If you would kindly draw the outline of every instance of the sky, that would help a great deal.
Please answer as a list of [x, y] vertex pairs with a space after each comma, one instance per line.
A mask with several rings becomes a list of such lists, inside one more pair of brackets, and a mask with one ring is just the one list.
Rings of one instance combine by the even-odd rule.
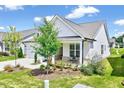
[[57, 14], [58, 15], [62, 16], [69, 19], [70, 20], [77, 23], [82, 23], [96, 21], [104, 21], [107, 23], [107, 27], [108, 31], [110, 37], [116, 36], [117, 37], [123, 34], [124, 34], [124, 14], [123, 9], [124, 11], [124, 6], [120, 6], [118, 5], [114, 6], [100, 5], [95, 6], [93, 5], [88, 6], [79, 5], [81, 6], [76, 5], [72, 6], [72, 5], [51, 5], [45, 6], [47, 5], [43, 5], [35, 6], [37, 5], [29, 6], [30, 5], [24, 6], [15, 6], [3, 5], [5, 6], [0, 6], [0, 31], [9, 31], [8, 26], [15, 26], [18, 32], [23, 30], [30, 29], [34, 28], [35, 25], [42, 24], [43, 22], [43, 18], [47, 18], [47, 20], [51, 20], [53, 16]]

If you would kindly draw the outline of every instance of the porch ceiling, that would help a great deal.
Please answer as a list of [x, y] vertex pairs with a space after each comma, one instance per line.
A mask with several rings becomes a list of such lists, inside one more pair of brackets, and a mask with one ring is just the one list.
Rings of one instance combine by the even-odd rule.
[[59, 39], [61, 42], [62, 43], [81, 43], [79, 42], [83, 40], [79, 37], [59, 37]]

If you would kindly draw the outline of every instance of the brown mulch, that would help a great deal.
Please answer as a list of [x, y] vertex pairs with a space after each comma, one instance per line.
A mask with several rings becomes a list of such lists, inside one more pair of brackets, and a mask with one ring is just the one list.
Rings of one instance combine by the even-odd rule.
[[31, 70], [33, 71], [31, 72], [33, 76], [34, 76], [39, 79], [43, 80], [47, 79], [51, 80], [61, 77], [59, 78], [63, 77], [67, 76], [65, 77], [79, 76], [81, 74], [80, 71], [74, 71], [71, 69], [64, 69], [62, 72], [60, 69], [56, 69], [53, 73], [49, 73], [47, 76], [47, 74], [43, 74], [43, 72], [41, 75], [41, 71], [38, 69], [33, 69], [35, 70]]

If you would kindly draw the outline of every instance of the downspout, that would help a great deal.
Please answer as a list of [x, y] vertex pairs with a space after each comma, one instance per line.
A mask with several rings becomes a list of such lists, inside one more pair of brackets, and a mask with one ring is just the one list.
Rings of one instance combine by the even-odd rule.
[[84, 40], [82, 38], [82, 65], [84, 61]]

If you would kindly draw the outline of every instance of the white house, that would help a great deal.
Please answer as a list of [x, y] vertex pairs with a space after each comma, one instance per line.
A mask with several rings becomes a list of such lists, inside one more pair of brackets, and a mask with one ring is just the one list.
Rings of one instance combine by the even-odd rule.
[[[57, 28], [59, 33], [58, 34], [58, 39], [60, 39], [62, 45], [59, 52], [53, 58], [53, 59], [55, 58], [69, 61], [73, 61], [73, 59], [75, 63], [79, 63], [80, 64], [84, 63], [84, 65], [87, 61], [85, 60], [89, 60], [96, 59], [98, 60], [109, 56], [110, 55], [109, 46], [109, 39], [107, 31], [106, 25], [104, 22], [100, 21], [85, 23], [80, 23], [78, 24], [71, 21], [63, 17], [56, 15], [51, 21], [56, 28]], [[34, 29], [31, 30], [27, 30], [20, 32], [23, 36], [23, 40], [21, 44], [21, 46], [23, 49], [24, 54], [29, 58], [33, 58], [34, 56], [34, 51], [31, 45], [36, 43], [33, 40], [34, 35], [39, 35], [39, 31], [38, 31]], [[0, 50], [2, 51], [6, 51], [6, 47], [4, 47], [4, 45], [2, 41], [2, 36], [4, 35], [0, 35]], [[4, 34], [6, 33], [1, 33]]]

